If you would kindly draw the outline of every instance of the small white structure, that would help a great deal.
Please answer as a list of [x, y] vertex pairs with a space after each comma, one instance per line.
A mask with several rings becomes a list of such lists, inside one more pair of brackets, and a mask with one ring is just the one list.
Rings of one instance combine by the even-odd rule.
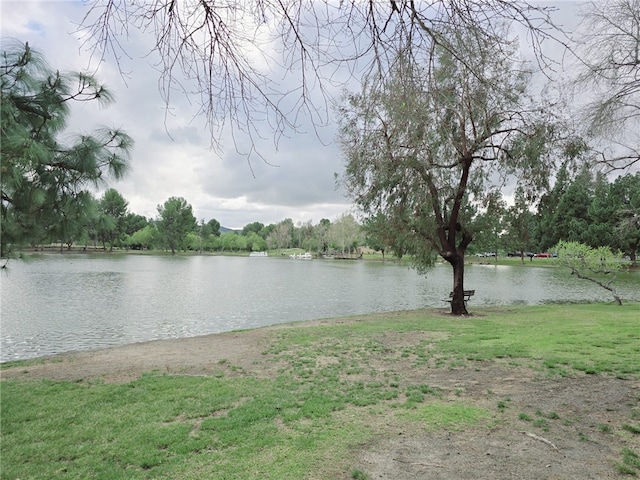
[[259, 251], [261, 252], [251, 252], [249, 256], [252, 257], [268, 257], [268, 253], [264, 251]]
[[290, 257], [292, 259], [304, 259], [306, 260], [314, 258], [310, 252], [307, 252], [303, 254], [291, 254]]

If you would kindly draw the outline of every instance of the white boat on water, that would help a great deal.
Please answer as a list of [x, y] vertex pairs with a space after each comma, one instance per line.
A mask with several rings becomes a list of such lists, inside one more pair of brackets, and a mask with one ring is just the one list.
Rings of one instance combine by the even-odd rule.
[[249, 256], [252, 257], [268, 257], [268, 253], [264, 251], [259, 251], [261, 252], [251, 252]]
[[313, 257], [311, 253], [309, 252], [307, 252], [303, 254], [291, 254], [290, 257], [292, 259], [312, 259]]

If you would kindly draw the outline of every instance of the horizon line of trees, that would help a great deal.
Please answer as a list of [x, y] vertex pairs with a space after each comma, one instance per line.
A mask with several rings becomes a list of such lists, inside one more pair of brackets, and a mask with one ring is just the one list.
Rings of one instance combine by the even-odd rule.
[[[338, 252], [351, 255], [363, 246], [401, 258], [407, 252], [392, 241], [388, 225], [370, 220], [361, 224], [350, 214], [345, 213], [333, 222], [324, 218], [314, 225], [311, 221], [294, 223], [290, 218], [267, 225], [257, 221], [247, 224], [240, 230], [225, 230], [215, 218], [197, 220], [189, 203], [182, 197], [172, 197], [157, 207], [158, 215], [154, 218], [147, 218], [129, 211], [127, 200], [116, 190], [110, 187], [98, 200], [90, 196], [85, 214], [79, 217], [75, 225], [67, 224], [65, 230], [54, 229], [29, 243], [33, 247], [44, 244], [60, 244], [60, 248], [78, 246], [109, 249], [161, 250], [203, 252], [245, 252], [300, 248], [313, 253]], [[594, 248], [607, 247], [626, 254], [635, 265], [640, 244], [640, 172], [626, 174], [609, 181], [607, 177], [588, 168], [573, 170], [566, 164], [560, 168], [553, 187], [533, 206], [522, 189], [517, 189], [511, 206], [498, 191], [484, 210], [470, 213], [470, 230], [473, 237], [469, 252], [520, 252], [524, 260], [524, 252], [546, 252], [561, 241], [579, 242]]]
[[61, 250], [70, 250], [73, 246], [113, 251], [114, 248], [141, 250], [169, 250], [174, 254], [179, 251], [212, 252], [229, 252], [279, 250], [291, 248], [301, 248], [311, 252], [338, 252], [351, 255], [360, 244], [361, 228], [351, 214], [343, 214], [333, 222], [325, 218], [315, 225], [311, 221], [294, 223], [292, 219], [287, 218], [276, 224], [265, 225], [260, 222], [251, 222], [239, 230], [224, 229], [216, 218], [196, 220], [191, 205], [183, 197], [171, 197], [157, 207], [158, 215], [154, 218], [148, 218], [129, 211], [128, 202], [116, 189], [110, 188], [97, 200], [88, 192], [82, 215], [77, 216], [75, 223], [67, 220], [63, 237], [60, 229], [51, 228], [31, 238], [26, 244], [36, 249], [45, 245], [59, 244]]

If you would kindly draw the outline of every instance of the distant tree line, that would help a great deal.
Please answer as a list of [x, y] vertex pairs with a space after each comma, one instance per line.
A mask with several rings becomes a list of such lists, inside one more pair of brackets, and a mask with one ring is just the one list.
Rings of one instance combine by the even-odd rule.
[[[401, 258], [407, 253], [388, 224], [374, 219], [361, 224], [350, 214], [344, 214], [333, 221], [322, 219], [315, 225], [311, 221], [294, 223], [290, 218], [267, 225], [260, 222], [249, 223], [239, 230], [226, 230], [216, 219], [196, 220], [191, 205], [183, 198], [173, 196], [157, 207], [158, 215], [154, 218], [147, 218], [129, 211], [128, 201], [113, 187], [97, 199], [89, 195], [83, 213], [74, 224], [66, 219], [65, 229], [53, 228], [49, 234], [33, 237], [30, 246], [59, 243], [61, 248], [79, 246], [104, 249], [165, 250], [173, 252], [242, 252], [299, 249], [319, 254], [334, 253], [354, 255], [364, 246]], [[508, 203], [498, 191], [485, 209], [469, 213], [473, 239], [471, 254], [478, 252], [496, 252], [516, 254], [525, 259], [527, 252], [546, 252], [561, 241], [578, 242], [594, 248], [605, 247], [625, 253], [635, 264], [640, 243], [640, 173], [621, 175], [611, 181], [605, 176], [584, 168], [573, 173], [565, 164], [560, 169], [553, 187], [534, 205], [521, 189], [517, 189], [513, 200]], [[64, 238], [58, 234], [65, 231]]]
[[621, 175], [611, 181], [602, 173], [594, 173], [590, 168], [582, 168], [573, 173], [567, 165], [563, 165], [559, 170], [553, 187], [539, 199], [535, 206], [521, 189], [516, 190], [514, 199], [509, 206], [501, 195], [497, 195], [492, 204], [484, 211], [476, 214], [474, 220], [475, 232], [472, 252], [492, 251], [519, 252], [547, 252], [561, 241], [578, 242], [594, 248], [608, 247], [615, 251], [621, 251], [635, 263], [640, 242], [640, 172]]
[[265, 225], [260, 222], [249, 223], [240, 230], [230, 230], [222, 227], [217, 219], [198, 221], [194, 216], [192, 206], [182, 197], [171, 197], [157, 207], [158, 215], [154, 218], [147, 218], [130, 211], [127, 200], [115, 189], [111, 188], [98, 198], [86, 192], [81, 214], [72, 222], [67, 218], [60, 218], [60, 222], [65, 222], [64, 236], [60, 236], [61, 228], [51, 228], [33, 235], [22, 246], [37, 248], [47, 245], [58, 244], [61, 249], [81, 248], [102, 249], [165, 250], [173, 252], [243, 252], [292, 249], [296, 248], [315, 253], [326, 253], [330, 252], [351, 255], [363, 244], [361, 227], [351, 215], [345, 213], [333, 222], [325, 218], [315, 225], [310, 221], [294, 223], [292, 219], [287, 218], [276, 224]]

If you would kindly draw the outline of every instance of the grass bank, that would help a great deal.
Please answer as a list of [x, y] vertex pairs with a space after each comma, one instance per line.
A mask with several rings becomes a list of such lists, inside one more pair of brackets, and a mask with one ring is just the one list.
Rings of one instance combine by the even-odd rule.
[[[429, 372], [474, 368], [491, 362], [505, 369], [526, 369], [541, 379], [597, 375], [631, 379], [640, 379], [640, 304], [586, 304], [477, 310], [475, 317], [455, 318], [436, 312], [402, 312], [333, 320], [324, 323], [269, 330], [255, 363], [268, 366], [257, 374], [229, 365], [217, 375], [201, 377], [147, 373], [139, 379], [123, 384], [110, 384], [97, 379], [79, 379], [71, 383], [46, 380], [3, 380], [1, 384], [1, 478], [199, 479], [204, 478], [233, 479], [369, 478], [353, 462], [353, 450], [378, 437], [390, 434], [389, 425], [407, 432], [487, 428], [500, 422], [508, 399], [482, 406], [458, 390], [447, 392], [430, 382]], [[639, 416], [627, 419], [625, 436], [640, 433]], [[627, 451], [632, 460], [622, 464], [640, 475], [640, 464], [635, 464], [640, 448]], [[29, 362], [12, 362], [1, 368], [28, 368]]]

